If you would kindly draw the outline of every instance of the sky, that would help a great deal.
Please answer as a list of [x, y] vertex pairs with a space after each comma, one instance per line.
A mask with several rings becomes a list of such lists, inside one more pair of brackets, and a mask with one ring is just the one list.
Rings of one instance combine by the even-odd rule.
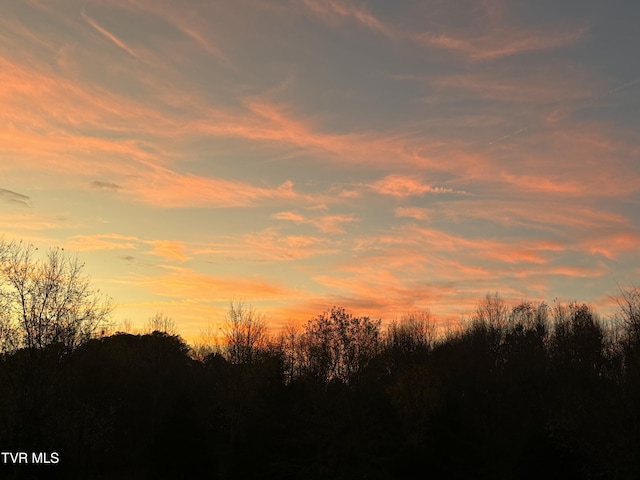
[[603, 313], [611, 311], [617, 288], [640, 284], [640, 63], [638, 59], [640, 3], [632, 0], [458, 0], [359, 0], [5, 0], [0, 17], [0, 232], [6, 240], [24, 240], [41, 248], [60, 247], [81, 258], [94, 286], [114, 299], [114, 321], [140, 326], [158, 311], [172, 318], [185, 338], [193, 340], [222, 321], [231, 301], [244, 301], [264, 313], [272, 327], [303, 322], [335, 305], [388, 322], [412, 311], [429, 309], [439, 323], [459, 321], [488, 293], [497, 292], [508, 301], [585, 301]]

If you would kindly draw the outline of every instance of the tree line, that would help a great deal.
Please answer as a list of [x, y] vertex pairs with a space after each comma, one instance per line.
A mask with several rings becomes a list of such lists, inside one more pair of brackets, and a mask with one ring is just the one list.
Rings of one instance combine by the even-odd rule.
[[616, 316], [607, 323], [589, 306], [580, 302], [547, 304], [528, 302], [511, 305], [495, 293], [481, 299], [467, 321], [446, 332], [438, 332], [429, 311], [412, 312], [384, 327], [380, 321], [332, 306], [298, 328], [290, 327], [275, 335], [268, 333], [266, 318], [248, 304], [230, 304], [221, 345], [190, 347], [177, 334], [171, 320], [161, 315], [151, 318], [148, 334], [108, 333], [110, 301], [92, 288], [78, 261], [61, 250], [51, 250], [40, 260], [33, 246], [0, 241], [0, 452], [55, 452], [60, 461], [53, 465], [0, 464], [1, 478], [278, 478], [287, 479], [396, 478], [640, 478], [640, 288], [621, 289]]

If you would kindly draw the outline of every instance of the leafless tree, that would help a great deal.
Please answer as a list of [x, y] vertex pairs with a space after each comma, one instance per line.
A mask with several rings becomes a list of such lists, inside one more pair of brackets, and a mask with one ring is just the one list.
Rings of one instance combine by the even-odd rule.
[[476, 325], [480, 324], [492, 329], [499, 330], [503, 328], [508, 321], [510, 310], [504, 299], [500, 297], [498, 293], [487, 294], [484, 299], [480, 301], [472, 318], [472, 322]]
[[90, 338], [108, 323], [111, 307], [110, 299], [91, 287], [89, 278], [83, 273], [84, 265], [75, 257], [58, 248], [49, 250], [43, 258], [37, 258], [37, 247], [20, 242], [6, 242], [0, 239], [0, 322], [1, 346], [5, 351], [19, 348], [40, 349], [52, 344], [61, 344], [69, 350]]
[[388, 326], [386, 338], [387, 346], [395, 351], [410, 355], [419, 351], [428, 351], [432, 348], [436, 338], [436, 326], [429, 310], [422, 310], [408, 313], [398, 321], [394, 321]]
[[640, 371], [640, 287], [625, 288], [620, 288], [619, 293], [615, 298], [618, 305], [618, 310], [616, 316], [616, 321], [620, 327], [621, 331], [621, 342], [625, 351], [625, 361], [627, 368], [633, 368], [637, 371]]
[[232, 302], [227, 313], [222, 330], [226, 343], [226, 349], [228, 360], [233, 363], [240, 364], [247, 364], [252, 362], [255, 358], [257, 351], [265, 346], [267, 340], [266, 323], [264, 315], [253, 308], [241, 302]]
[[300, 348], [300, 340], [301, 334], [298, 327], [294, 323], [290, 322], [283, 327], [277, 337], [279, 348], [283, 356], [285, 376], [286, 380], [290, 383], [300, 372], [300, 363], [299, 361], [301, 353]]
[[208, 323], [206, 327], [200, 331], [199, 339], [192, 345], [191, 350], [192, 357], [197, 360], [203, 362], [209, 355], [222, 354], [222, 350], [219, 335], [220, 328], [216, 328], [212, 323]]
[[325, 383], [335, 379], [348, 383], [366, 366], [371, 358], [377, 353], [380, 346], [380, 320], [372, 320], [368, 317], [356, 317], [346, 312], [344, 308], [332, 307], [330, 310], [308, 321], [300, 338], [301, 360], [301, 368], [304, 373]]
[[158, 332], [165, 333], [169, 335], [177, 335], [178, 331], [173, 319], [162, 312], [158, 312], [152, 316], [148, 319], [145, 328], [145, 332], [148, 333]]
[[589, 305], [573, 302], [566, 305], [559, 302], [553, 306], [553, 333], [551, 337], [551, 346], [553, 355], [564, 364], [581, 364], [583, 368], [598, 371], [603, 364], [605, 347], [605, 333], [603, 325], [599, 317]]
[[628, 289], [620, 288], [619, 293], [615, 298], [618, 305], [618, 318], [628, 335], [633, 338], [636, 342], [640, 343], [640, 287], [633, 287]]

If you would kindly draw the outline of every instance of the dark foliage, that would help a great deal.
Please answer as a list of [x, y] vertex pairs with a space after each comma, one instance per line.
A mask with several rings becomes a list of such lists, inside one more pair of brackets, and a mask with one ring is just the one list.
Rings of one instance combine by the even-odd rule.
[[618, 332], [605, 328], [595, 312], [581, 304], [547, 306], [523, 303], [511, 309], [497, 296], [487, 296], [465, 327], [438, 339], [428, 313], [414, 313], [394, 323], [383, 333], [379, 321], [354, 316], [336, 307], [309, 321], [302, 332], [270, 340], [253, 314], [233, 317], [229, 329], [234, 348], [196, 360], [180, 337], [157, 331], [146, 335], [119, 334], [85, 341], [71, 350], [63, 343], [6, 351], [0, 358], [0, 447], [1, 451], [58, 452], [60, 463], [46, 466], [0, 464], [2, 478], [138, 478], [293, 479], [536, 478], [623, 479], [640, 478], [638, 455], [640, 407], [637, 290], [622, 295]]

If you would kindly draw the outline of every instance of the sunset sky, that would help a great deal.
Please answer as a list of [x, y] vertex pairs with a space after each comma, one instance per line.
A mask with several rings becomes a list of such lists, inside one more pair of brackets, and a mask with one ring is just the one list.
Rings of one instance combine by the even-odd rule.
[[243, 300], [262, 310], [275, 328], [289, 321], [304, 321], [333, 305], [388, 321], [414, 310], [429, 308], [440, 322], [456, 321], [490, 291], [510, 300], [587, 301], [605, 314], [618, 287], [640, 284], [640, 2], [585, 0], [348, 1], [344, 0], [5, 0], [0, 13], [0, 234], [46, 248], [59, 246], [80, 256], [96, 287], [114, 298], [114, 321], [129, 319], [137, 327], [159, 310], [172, 317], [185, 338], [194, 339], [210, 324], [218, 325], [231, 300]]

